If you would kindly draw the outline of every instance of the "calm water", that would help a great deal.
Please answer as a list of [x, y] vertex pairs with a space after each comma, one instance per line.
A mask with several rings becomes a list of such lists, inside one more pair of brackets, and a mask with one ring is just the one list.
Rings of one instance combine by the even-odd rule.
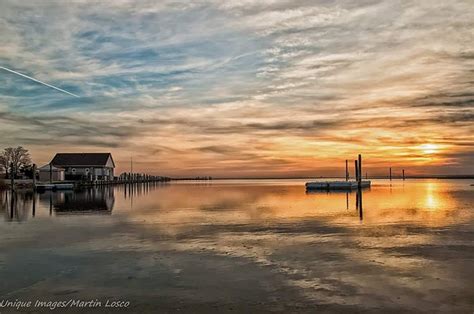
[[474, 307], [474, 185], [474, 180], [441, 180], [373, 181], [372, 189], [362, 192], [362, 210], [356, 206], [357, 193], [305, 193], [303, 180], [231, 180], [198, 183], [192, 182], [105, 188], [75, 192], [19, 193], [14, 197], [6, 192], [0, 194], [0, 279], [0, 299], [130, 299], [131, 307], [124, 311], [150, 311], [158, 307], [166, 311], [196, 312], [291, 311], [305, 312], [358, 310], [363, 311], [440, 311], [473, 313]]

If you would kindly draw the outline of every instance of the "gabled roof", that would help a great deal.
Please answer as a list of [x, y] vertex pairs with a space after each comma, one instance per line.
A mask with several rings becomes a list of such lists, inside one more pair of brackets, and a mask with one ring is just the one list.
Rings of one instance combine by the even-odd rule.
[[53, 165], [62, 167], [67, 166], [106, 166], [109, 156], [112, 161], [113, 167], [115, 167], [115, 164], [110, 153], [58, 153], [51, 162]]

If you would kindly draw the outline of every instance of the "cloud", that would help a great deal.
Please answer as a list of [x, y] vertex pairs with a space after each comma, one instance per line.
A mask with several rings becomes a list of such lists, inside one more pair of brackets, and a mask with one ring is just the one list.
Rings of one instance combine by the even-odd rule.
[[[171, 175], [202, 174], [218, 175], [237, 174], [243, 166], [250, 175], [330, 173], [337, 162], [362, 151], [367, 157], [367, 165], [379, 166], [389, 162], [419, 169], [445, 165], [441, 171], [474, 171], [465, 157], [473, 148], [473, 101], [472, 86], [474, 70], [472, 20], [474, 9], [470, 1], [453, 1], [442, 3], [375, 1], [252, 1], [233, 2], [216, 0], [182, 3], [172, 1], [148, 2], [122, 1], [91, 3], [84, 1], [75, 1], [66, 5], [60, 1], [31, 3], [8, 0], [0, 3], [0, 29], [4, 43], [0, 48], [0, 63], [82, 97], [69, 99], [7, 73], [0, 73], [0, 146], [26, 143], [33, 151], [33, 157], [43, 160], [58, 150], [112, 150], [119, 164], [133, 153], [140, 155], [140, 167]], [[427, 143], [436, 143], [444, 147], [434, 156], [425, 156], [416, 147]]]

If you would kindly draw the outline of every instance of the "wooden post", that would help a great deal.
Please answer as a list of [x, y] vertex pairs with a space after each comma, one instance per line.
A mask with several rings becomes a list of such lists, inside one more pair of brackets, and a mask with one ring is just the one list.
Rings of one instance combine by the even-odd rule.
[[358, 156], [358, 166], [359, 174], [358, 178], [359, 176], [359, 181], [363, 180], [362, 179], [362, 158], [360, 153]]
[[402, 173], [402, 177], [404, 181], [405, 179], [405, 171], [403, 168]]
[[10, 163], [10, 174], [11, 186], [11, 190], [14, 191], [15, 187], [15, 180], [14, 178], [15, 174], [14, 167], [13, 163]]
[[33, 190], [36, 190], [36, 164], [34, 164], [32, 165], [33, 179]]
[[360, 153], [358, 156], [358, 168], [359, 172], [358, 179], [359, 179], [358, 181], [358, 185], [359, 189], [361, 188], [362, 176], [362, 158]]
[[366, 171], [366, 177], [365, 175], [367, 181], [368, 178], [368, 175]]
[[349, 179], [348, 164], [348, 160], [345, 160], [345, 176], [347, 182]]
[[390, 166], [389, 171], [389, 178], [391, 182], [392, 179], [392, 169]]
[[355, 165], [355, 180], [358, 181], [358, 161], [356, 160], [354, 161]]
[[49, 180], [51, 185], [52, 181], [52, 165], [50, 162], [49, 167], [50, 165], [49, 169], [50, 167], [49, 171], [50, 169], [49, 173], [50, 171], [50, 177], [49, 175], [50, 179]]

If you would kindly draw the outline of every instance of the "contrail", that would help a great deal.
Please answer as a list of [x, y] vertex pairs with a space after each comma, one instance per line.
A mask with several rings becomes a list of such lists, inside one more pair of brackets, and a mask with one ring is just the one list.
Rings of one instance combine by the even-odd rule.
[[46, 83], [29, 76], [23, 74], [7, 68], [0, 66], [0, 69], [2, 69], [4, 70], [18, 75], [36, 82], [41, 84], [59, 91], [70, 95], [79, 98], [79, 96], [77, 95], [62, 89]]

